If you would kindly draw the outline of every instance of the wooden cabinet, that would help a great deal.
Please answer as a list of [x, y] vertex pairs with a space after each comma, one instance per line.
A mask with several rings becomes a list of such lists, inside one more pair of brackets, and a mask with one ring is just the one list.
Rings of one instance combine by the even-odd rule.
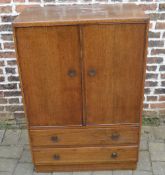
[[138, 159], [139, 138], [140, 134], [145, 71], [146, 57], [147, 37], [149, 18], [135, 5], [129, 4], [119, 5], [82, 5], [47, 7], [40, 7], [28, 8], [20, 15], [16, 19], [13, 24], [18, 63], [25, 109], [28, 122], [29, 135], [34, 164], [37, 171], [62, 171], [95, 170], [120, 169], [135, 169]]

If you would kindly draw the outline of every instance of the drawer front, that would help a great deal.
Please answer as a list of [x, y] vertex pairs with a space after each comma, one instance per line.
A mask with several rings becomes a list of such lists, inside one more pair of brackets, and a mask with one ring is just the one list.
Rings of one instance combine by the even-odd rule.
[[136, 146], [123, 146], [119, 147], [88, 147], [68, 148], [43, 148], [33, 149], [33, 152], [35, 164], [50, 164], [48, 165], [55, 164], [77, 164], [83, 163], [81, 164], [90, 163], [101, 163], [129, 161], [137, 161], [137, 156], [138, 150]]
[[122, 126], [123, 127], [118, 127], [100, 128], [88, 128], [84, 127], [77, 129], [79, 128], [65, 129], [66, 128], [60, 129], [54, 129], [30, 130], [30, 131], [32, 146], [57, 146], [55, 145], [60, 146], [87, 145], [98, 145], [103, 144], [101, 145], [106, 145], [111, 144], [109, 145], [122, 144], [137, 144], [138, 142], [138, 131], [139, 131], [138, 127]]

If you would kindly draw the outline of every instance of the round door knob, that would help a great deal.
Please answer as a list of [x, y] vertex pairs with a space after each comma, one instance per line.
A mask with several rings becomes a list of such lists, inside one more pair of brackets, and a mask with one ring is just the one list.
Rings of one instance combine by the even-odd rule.
[[52, 136], [51, 139], [53, 142], [58, 142], [59, 141], [58, 136]]
[[54, 160], [60, 160], [60, 156], [57, 154], [56, 153], [53, 157]]
[[118, 156], [119, 155], [115, 152], [112, 152], [111, 157], [113, 158], [117, 158]]
[[76, 70], [71, 69], [68, 71], [68, 75], [71, 77], [75, 77], [76, 75]]
[[113, 134], [112, 132], [111, 139], [114, 140], [118, 140], [120, 136], [120, 134], [116, 132], [114, 132]]
[[96, 70], [95, 69], [91, 69], [88, 71], [88, 75], [91, 76], [91, 77], [96, 75]]

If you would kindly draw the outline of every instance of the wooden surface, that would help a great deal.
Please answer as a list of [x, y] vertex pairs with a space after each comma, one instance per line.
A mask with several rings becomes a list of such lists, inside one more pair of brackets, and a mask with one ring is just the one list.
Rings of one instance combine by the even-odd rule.
[[[131, 161], [136, 161], [137, 157], [138, 151], [136, 146], [127, 146], [123, 147], [119, 146], [113, 147], [103, 147], [99, 146], [101, 147], [87, 147], [67, 148], [34, 148], [33, 151], [34, 156], [34, 160], [36, 164], [40, 165], [44, 164], [45, 165], [56, 165], [65, 164], [63, 165], [70, 164], [81, 164], [100, 163], [112, 162]], [[117, 153], [117, 157], [113, 158], [112, 155], [113, 153]], [[58, 160], [54, 160], [54, 156], [58, 156], [59, 158]]]
[[[144, 60], [145, 32], [146, 24], [118, 24], [116, 25], [96, 25], [84, 26], [82, 30], [83, 39], [84, 67], [85, 86], [86, 104], [86, 124], [97, 124], [120, 123], [139, 123], [140, 115], [140, 109], [142, 96], [143, 84], [143, 71], [145, 63]], [[92, 69], [96, 69], [96, 76], [89, 76], [88, 72]]]
[[114, 163], [111, 162], [109, 163], [90, 164], [85, 164], [67, 165], [36, 165], [35, 167], [35, 171], [40, 172], [52, 172], [56, 171], [57, 172], [66, 172], [71, 171], [69, 172], [78, 171], [92, 171], [109, 170], [135, 170], [137, 166], [137, 162], [132, 161], [128, 162], [124, 161], [119, 163], [118, 162]]
[[122, 144], [126, 145], [127, 144], [138, 144], [138, 132], [139, 128], [138, 127], [128, 126], [119, 126], [117, 127], [111, 127], [91, 128], [74, 128], [70, 129], [60, 128], [40, 129], [34, 129], [30, 130], [31, 140], [33, 146], [53, 146], [51, 147], [58, 146], [84, 146], [89, 145], [87, 146], [96, 145], [115, 145]]
[[[16, 33], [18, 52], [18, 61], [19, 63], [25, 102], [27, 108], [26, 110], [29, 122], [31, 126], [36, 125], [82, 125], [82, 106], [81, 83], [80, 57], [78, 29], [72, 26], [64, 27], [58, 26], [60, 27], [54, 27], [20, 28], [16, 28]], [[76, 76], [72, 77], [68, 75], [69, 70], [76, 70]]]
[[92, 23], [113, 22], [121, 22], [125, 21], [130, 22], [143, 22], [149, 19], [148, 18], [144, 13], [139, 7], [139, 6], [132, 4], [116, 4], [110, 5], [106, 4], [104, 5], [98, 4], [94, 4], [92, 5], [62, 5], [43, 7], [33, 7], [25, 9], [25, 10], [14, 22], [14, 26], [20, 27], [23, 26], [34, 26], [55, 25], [62, 25], [81, 24]]

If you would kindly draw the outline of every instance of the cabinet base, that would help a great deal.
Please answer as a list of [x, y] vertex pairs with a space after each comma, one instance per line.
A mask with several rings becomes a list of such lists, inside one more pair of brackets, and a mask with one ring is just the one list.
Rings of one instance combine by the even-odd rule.
[[51, 172], [55, 171], [59, 172], [74, 171], [91, 171], [108, 170], [135, 170], [137, 165], [137, 162], [121, 162], [123, 163], [118, 163], [96, 164], [89, 164], [73, 165], [57, 165], [59, 166], [53, 165], [36, 165], [35, 167], [35, 171], [38, 172]]

